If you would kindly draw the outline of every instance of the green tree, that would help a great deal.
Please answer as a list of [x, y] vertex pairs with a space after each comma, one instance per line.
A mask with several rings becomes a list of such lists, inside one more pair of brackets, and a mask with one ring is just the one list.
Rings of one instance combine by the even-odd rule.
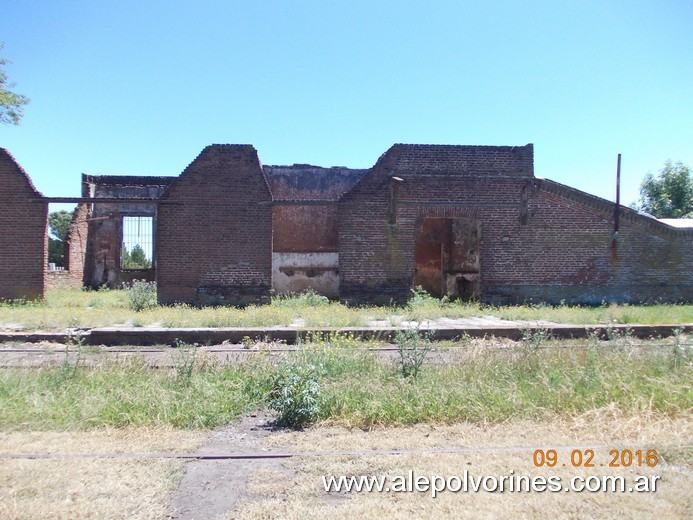
[[[23, 114], [23, 106], [27, 104], [30, 100], [25, 96], [11, 91], [15, 84], [8, 82], [8, 77], [3, 66], [10, 63], [8, 59], [0, 58], [0, 123], [5, 124], [12, 124], [17, 125]], [[5, 45], [0, 42], [0, 51]]]
[[48, 261], [54, 263], [58, 266], [64, 267], [65, 252], [69, 225], [74, 214], [65, 210], [50, 212], [48, 219], [49, 228]]
[[139, 244], [136, 244], [129, 252], [126, 247], [123, 245], [122, 266], [125, 269], [150, 269], [152, 266], [151, 260], [148, 259], [144, 250]]
[[652, 173], [647, 174], [641, 184], [640, 191], [640, 199], [635, 208], [650, 214], [658, 218], [693, 218], [693, 179], [689, 168], [681, 163], [674, 164], [669, 160], [656, 177]]

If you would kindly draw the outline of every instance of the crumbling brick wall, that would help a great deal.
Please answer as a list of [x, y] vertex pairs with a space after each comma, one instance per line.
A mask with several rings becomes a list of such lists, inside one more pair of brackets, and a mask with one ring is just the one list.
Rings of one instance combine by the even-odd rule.
[[510, 226], [506, 220], [494, 223], [495, 232], [488, 237], [485, 245], [493, 257], [485, 273], [485, 300], [496, 303], [508, 303], [531, 300], [536, 301], [599, 304], [603, 302], [669, 302], [693, 300], [693, 230], [676, 229], [624, 207], [620, 208], [620, 230], [614, 241], [614, 204], [610, 202], [549, 180], [535, 180], [528, 196], [528, 223], [518, 227]]
[[272, 283], [274, 292], [280, 294], [304, 292], [309, 289], [331, 298], [339, 298], [338, 212], [337, 201], [346, 192], [368, 171], [339, 167], [325, 168], [302, 164], [295, 164], [291, 166], [264, 166], [263, 170], [270, 186], [273, 198], [273, 260]]
[[485, 302], [508, 303], [535, 301], [599, 304], [603, 301], [693, 301], [693, 231], [677, 230], [622, 207], [621, 233], [612, 249], [613, 204], [580, 191], [533, 177], [533, 147], [490, 147], [395, 145], [382, 156], [372, 170], [340, 203], [339, 237], [340, 253], [340, 298], [351, 303], [403, 301], [409, 297], [416, 271], [416, 232], [424, 218], [461, 219], [480, 223], [480, 298]]
[[47, 227], [48, 205], [41, 193], [37, 191], [26, 173], [7, 150], [0, 148], [0, 220], [0, 235], [2, 242], [0, 249], [0, 299], [42, 299], [44, 295], [47, 254]]
[[424, 218], [478, 219], [517, 218], [519, 193], [529, 177], [533, 178], [533, 145], [521, 147], [406, 145], [395, 145], [386, 152], [367, 175], [340, 202], [339, 236], [340, 252], [340, 298], [348, 302], [386, 303], [392, 301], [404, 302], [410, 295], [415, 272], [415, 240], [417, 227]]
[[90, 213], [88, 204], [80, 203], [76, 208], [72, 219], [68, 228], [66, 250], [66, 270], [69, 274], [70, 284], [82, 286], [85, 282], [85, 262], [88, 243], [89, 224], [88, 220]]
[[249, 145], [212, 145], [203, 150], [160, 199], [156, 231], [157, 281], [159, 303], [186, 302], [201, 304], [230, 304], [239, 305], [268, 302], [271, 285], [272, 225], [271, 193], [265, 178], [255, 149]]
[[121, 260], [123, 240], [123, 218], [129, 216], [139, 216], [156, 218], [157, 204], [150, 199], [157, 199], [174, 180], [174, 177], [153, 176], [109, 175], [86, 175], [82, 175], [82, 197], [89, 197], [115, 199], [131, 199], [126, 202], [96, 202], [91, 205], [88, 217], [88, 237], [84, 261], [84, 285], [94, 287], [105, 285], [112, 287], [118, 287], [136, 280], [155, 281], [156, 258], [154, 257], [151, 268], [127, 269], [122, 266]]

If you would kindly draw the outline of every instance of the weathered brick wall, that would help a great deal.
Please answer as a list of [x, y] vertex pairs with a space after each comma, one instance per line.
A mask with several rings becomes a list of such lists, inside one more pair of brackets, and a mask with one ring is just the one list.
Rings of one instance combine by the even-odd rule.
[[249, 145], [213, 145], [204, 149], [161, 198], [156, 229], [156, 247], [158, 298], [161, 303], [186, 302], [205, 304], [242, 304], [268, 302], [271, 282], [272, 228], [271, 195], [255, 149]]
[[[143, 200], [140, 202], [108, 203], [96, 203], [92, 205], [84, 270], [84, 282], [86, 286], [97, 287], [104, 285], [116, 287], [138, 280], [154, 281], [155, 277], [156, 257], [150, 269], [123, 269], [121, 265], [123, 221], [123, 216], [148, 216], [156, 219], [157, 205]], [[173, 181], [175, 177], [147, 176], [82, 175], [82, 196], [120, 199], [149, 199], [158, 198]]]
[[57, 290], [78, 288], [82, 285], [77, 283], [71, 278], [69, 271], [64, 270], [57, 271], [59, 270], [52, 271], [48, 270], [45, 274], [45, 286], [46, 290]]
[[68, 228], [66, 250], [66, 263], [65, 267], [68, 279], [67, 285], [74, 286], [82, 286], [85, 282], [84, 278], [85, 272], [85, 262], [87, 249], [89, 224], [88, 220], [89, 216], [89, 205], [82, 203], [77, 205], [72, 219]]
[[319, 252], [338, 252], [338, 217], [336, 204], [324, 205], [276, 205], [273, 209], [273, 252], [292, 252], [296, 253]]
[[47, 255], [47, 227], [48, 205], [33, 185], [29, 177], [7, 150], [0, 148], [0, 224], [0, 235], [2, 242], [0, 249], [0, 299], [40, 299], [44, 297], [45, 274]]
[[387, 153], [393, 156], [394, 162], [392, 166], [393, 170], [400, 174], [432, 175], [441, 174], [445, 175], [496, 174], [524, 176], [533, 175], [533, 145], [529, 144], [524, 146], [490, 146], [397, 144], [390, 148]]
[[[340, 299], [353, 303], [403, 301], [409, 296], [416, 268], [415, 239], [417, 227], [424, 218], [461, 218], [480, 222], [481, 274], [481, 300], [496, 303], [533, 301], [587, 303], [610, 301], [693, 300], [693, 231], [676, 230], [624, 208], [616, 251], [612, 252], [613, 204], [573, 189], [533, 177], [533, 170], [527, 162], [531, 156], [531, 146], [520, 148], [520, 158], [514, 167], [508, 158], [517, 154], [518, 147], [443, 147], [445, 152], [436, 159], [433, 147], [425, 147], [422, 157], [415, 156], [419, 146], [396, 145], [383, 155], [373, 169], [340, 203]], [[396, 204], [392, 202], [393, 175], [399, 177]], [[488, 166], [482, 172], [483, 152], [488, 155]], [[476, 162], [464, 162], [471, 148]]]
[[596, 304], [607, 302], [693, 301], [693, 231], [674, 229], [622, 206], [619, 235], [613, 247], [613, 203], [548, 180], [537, 180], [528, 201], [530, 217], [527, 225], [514, 228], [504, 220], [485, 225], [491, 231], [485, 235], [484, 254], [488, 259], [484, 275], [484, 300], [497, 303], [507, 303], [530, 300], [539, 301]]
[[354, 186], [367, 171], [337, 167], [325, 168], [314, 166], [296, 164], [292, 166], [264, 166], [263, 170], [270, 186], [273, 198], [273, 226], [272, 287], [276, 294], [299, 293], [309, 289], [331, 298], [337, 298], [339, 294], [338, 221], [338, 208], [336, 202], [342, 195]]
[[263, 170], [270, 186], [274, 201], [273, 208], [273, 252], [307, 253], [312, 252], [338, 252], [338, 210], [336, 202], [345, 193], [350, 190], [368, 170], [337, 167], [326, 168], [308, 165], [294, 165], [292, 166], [264, 166]]

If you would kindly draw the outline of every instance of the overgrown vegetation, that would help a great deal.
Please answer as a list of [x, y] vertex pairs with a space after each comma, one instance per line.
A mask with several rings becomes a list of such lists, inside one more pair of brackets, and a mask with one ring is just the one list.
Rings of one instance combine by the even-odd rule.
[[269, 408], [279, 413], [278, 424], [289, 427], [299, 429], [316, 421], [320, 411], [318, 401], [320, 394], [320, 384], [317, 379], [315, 367], [309, 364], [297, 362], [289, 362], [280, 367], [276, 376], [270, 396]]
[[156, 288], [155, 282], [148, 282], [144, 280], [135, 280], [126, 287], [130, 308], [136, 312], [152, 308], [157, 305]]
[[249, 306], [243, 309], [224, 307], [196, 308], [188, 305], [158, 306], [155, 300], [155, 287], [151, 284], [128, 289], [120, 290], [62, 290], [48, 291], [45, 302], [0, 302], [0, 328], [60, 330], [69, 327], [96, 327], [117, 324], [146, 325], [157, 324], [166, 327], [259, 327], [300, 325], [307, 327], [338, 327], [365, 326], [372, 320], [398, 327], [403, 321], [424, 322], [431, 319], [491, 316], [502, 319], [532, 321], [548, 321], [573, 324], [662, 324], [693, 323], [693, 305], [606, 305], [595, 307], [532, 305], [495, 307], [433, 298], [422, 291], [414, 292], [408, 305], [401, 307], [348, 307], [311, 292], [296, 295], [276, 297], [271, 305]]
[[399, 358], [399, 365], [402, 376], [406, 378], [410, 377], [416, 379], [428, 355], [432, 348], [431, 334], [423, 333], [416, 329], [405, 329], [396, 333], [394, 341], [398, 348]]
[[576, 345], [546, 338], [521, 341], [513, 348], [501, 348], [489, 342], [473, 344], [454, 356], [427, 360], [416, 377], [404, 377], [397, 358], [377, 356], [366, 344], [339, 335], [304, 344], [297, 352], [288, 353], [279, 361], [262, 353], [244, 363], [223, 366], [211, 363], [190, 346], [174, 350], [174, 366], [170, 369], [150, 369], [143, 360], [105, 363], [93, 369], [68, 361], [65, 366], [35, 370], [0, 369], [0, 429], [79, 429], [108, 426], [168, 425], [185, 428], [210, 428], [226, 423], [249, 410], [268, 406], [279, 412], [282, 423], [296, 428], [318, 421], [330, 421], [365, 429], [377, 425], [403, 425], [419, 423], [498, 422], [519, 418], [542, 419], [611, 407], [625, 414], [664, 414], [672, 417], [690, 415], [693, 410], [693, 357], [690, 342], [683, 335], [658, 342], [642, 342], [620, 337], [605, 342], [592, 337]]

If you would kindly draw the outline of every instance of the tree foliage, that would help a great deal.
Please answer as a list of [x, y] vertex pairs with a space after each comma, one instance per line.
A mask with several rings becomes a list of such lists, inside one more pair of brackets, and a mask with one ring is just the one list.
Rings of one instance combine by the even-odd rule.
[[[15, 84], [8, 82], [8, 77], [3, 66], [10, 63], [8, 59], [0, 58], [0, 123], [5, 124], [12, 124], [17, 125], [23, 114], [23, 106], [27, 104], [29, 100], [26, 96], [16, 93], [11, 90]], [[0, 51], [5, 45], [0, 42]]]
[[63, 241], [67, 240], [67, 235], [70, 223], [73, 217], [73, 212], [69, 212], [65, 210], [58, 211], [52, 212], [49, 215], [48, 220], [50, 232], [56, 239]]
[[131, 251], [128, 251], [127, 247], [123, 246], [122, 261], [122, 267], [125, 269], [149, 269], [152, 267], [152, 263], [150, 259], [148, 259], [144, 250], [139, 244], [136, 244]]
[[659, 218], [693, 218], [693, 179], [689, 168], [681, 163], [674, 163], [668, 161], [656, 177], [649, 172], [641, 183], [639, 204], [635, 208]]
[[49, 229], [50, 231], [48, 249], [48, 259], [49, 263], [54, 263], [58, 266], [64, 267], [64, 261], [67, 237], [69, 226], [72, 219], [73, 213], [65, 210], [50, 212], [48, 219]]

